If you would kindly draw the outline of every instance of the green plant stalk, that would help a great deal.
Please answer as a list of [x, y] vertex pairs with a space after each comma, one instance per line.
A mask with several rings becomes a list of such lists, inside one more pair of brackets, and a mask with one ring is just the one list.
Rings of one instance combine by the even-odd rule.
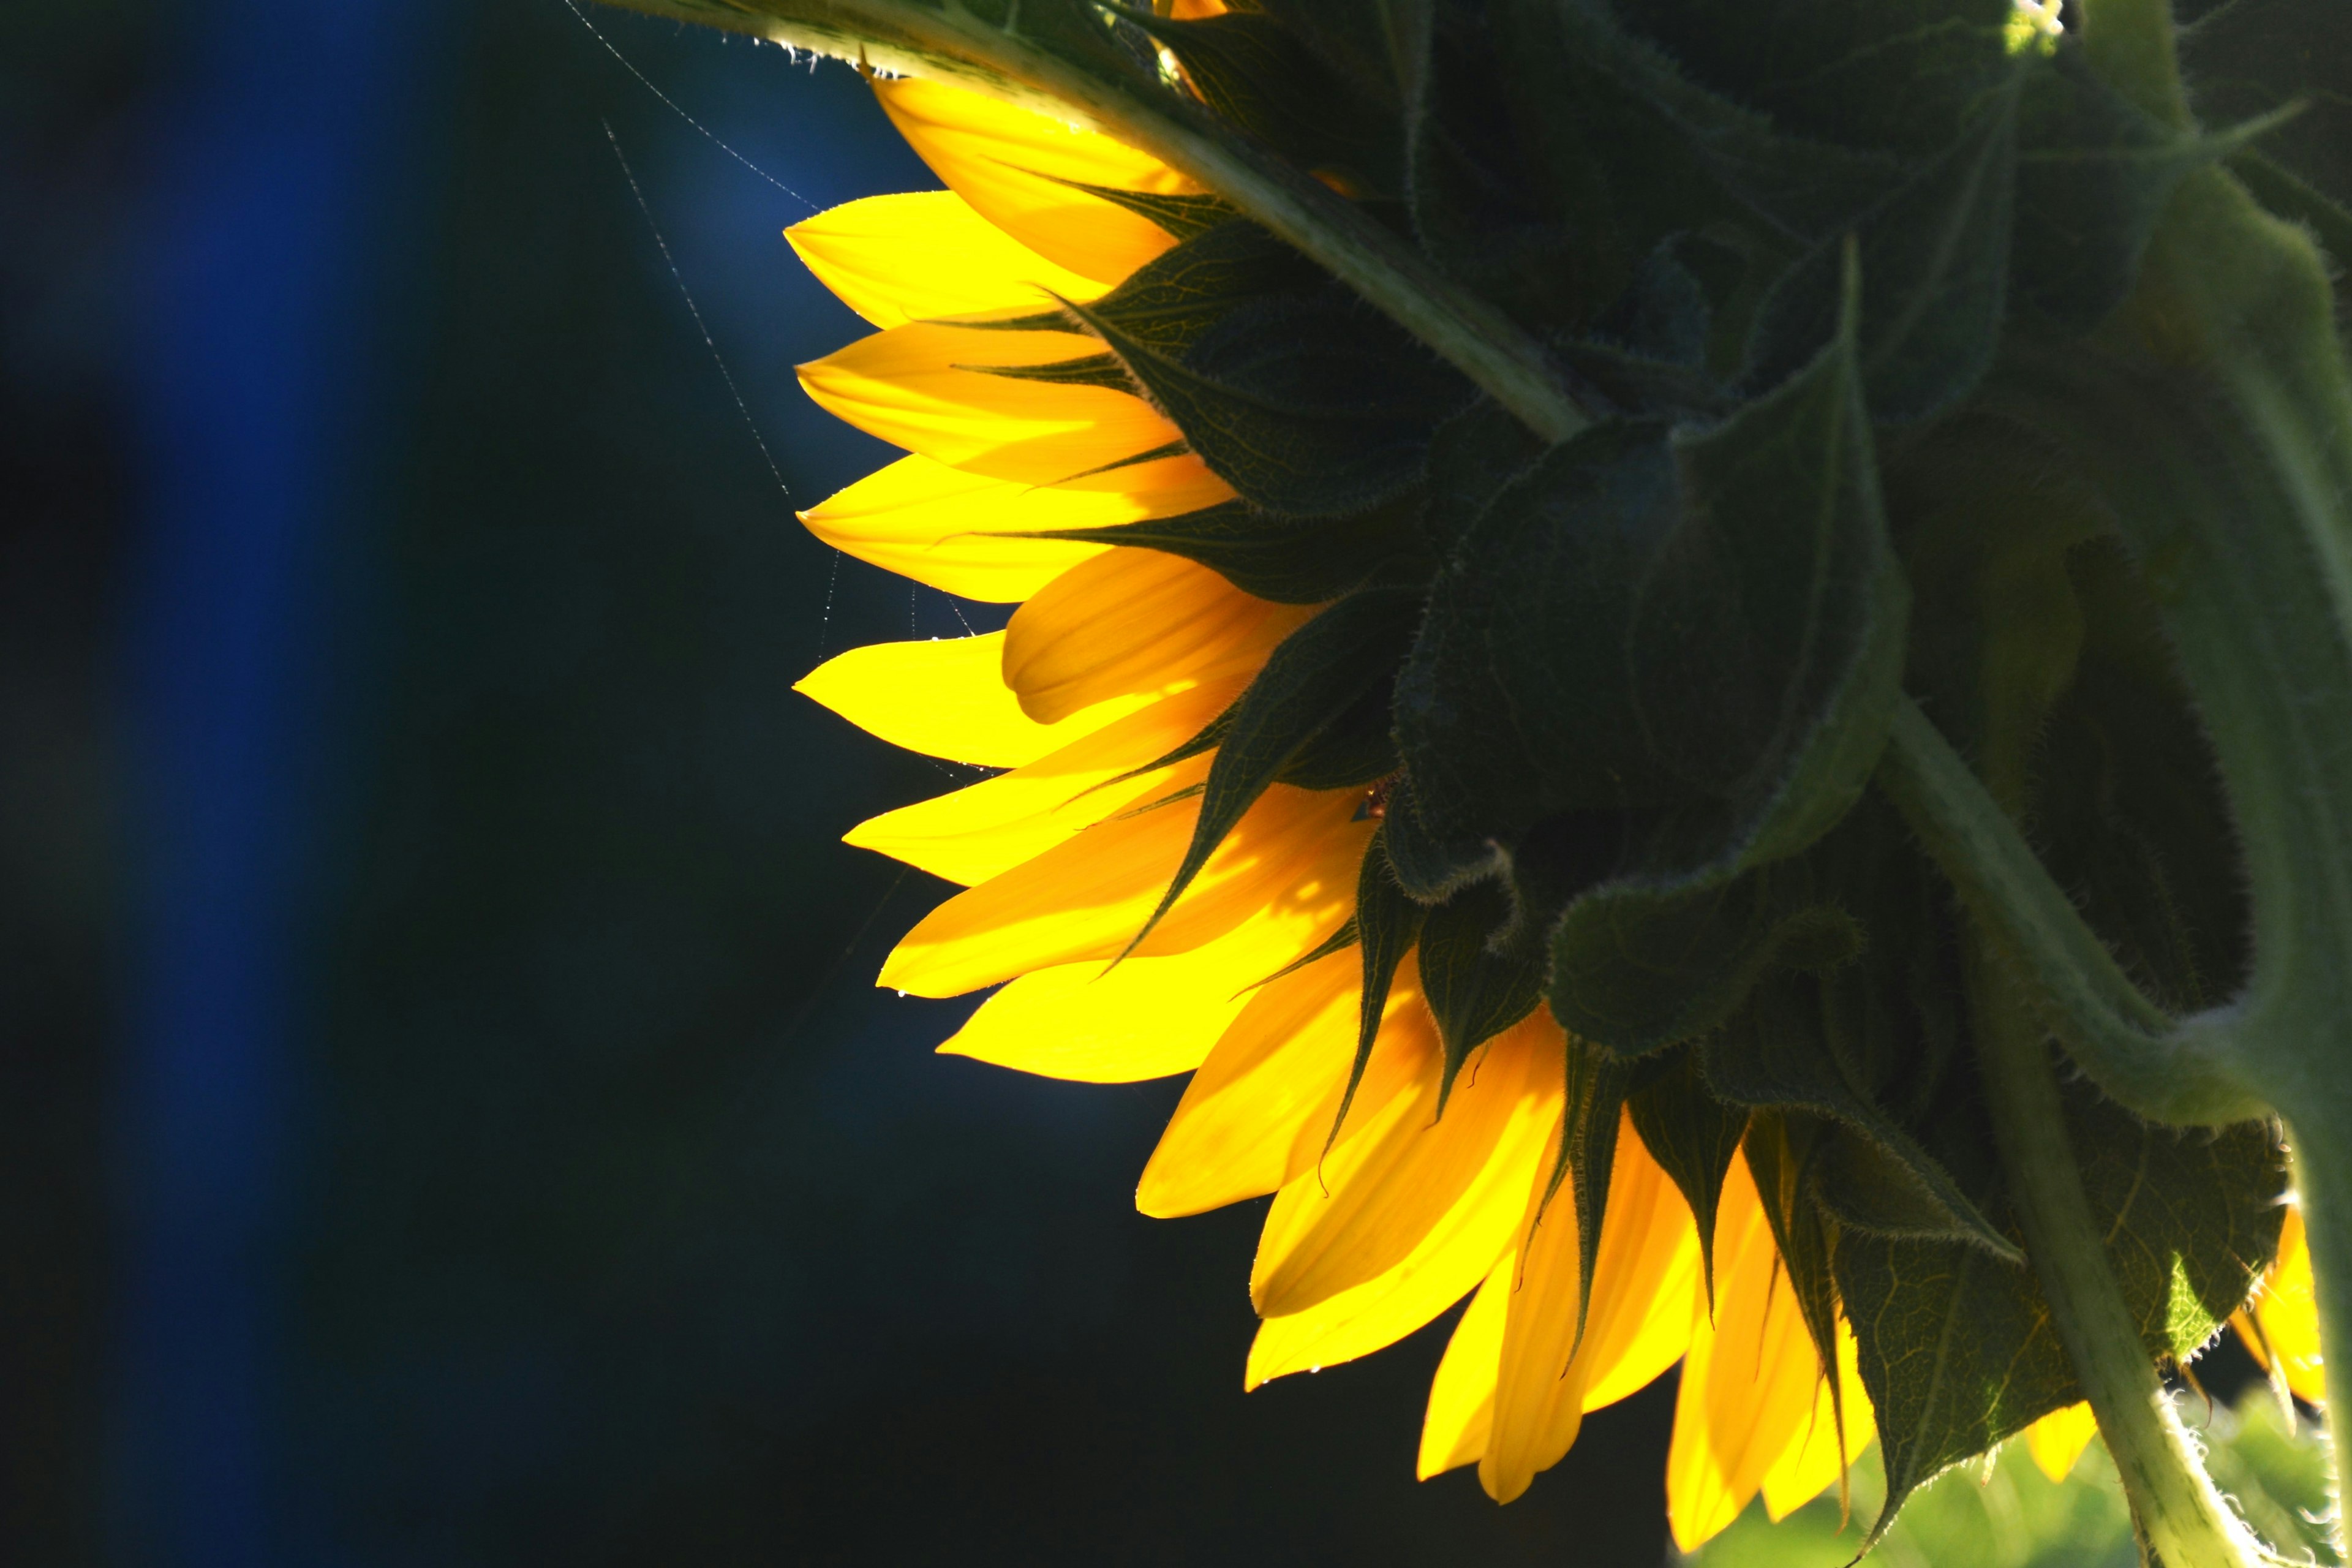
[[[2176, 1122], [2209, 1122], [2268, 1109], [2288, 1123], [2311, 1244], [2324, 1342], [2336, 1347], [2352, 1323], [2352, 1079], [2345, 1036], [2352, 1016], [2352, 385], [2336, 337], [2326, 270], [2305, 236], [2267, 216], [2230, 176], [2212, 169], [2187, 181], [2154, 239], [2134, 302], [2086, 349], [2012, 356], [1992, 397], [2053, 437], [2109, 505], [2162, 610], [2227, 788], [2245, 865], [2252, 919], [2251, 973], [2244, 993], [2227, 1005], [2165, 1025], [2123, 977], [1984, 791], [1916, 710], [1898, 716], [1879, 779], [2004, 950], [2031, 976], [2069, 1051], [2104, 1089], [2144, 1113]], [[2352, 1357], [2328, 1361], [2329, 1405], [2352, 1396]]]
[[2136, 1520], [2166, 1568], [2234, 1568], [2265, 1560], [2261, 1548], [2204, 1473], [2157, 1373], [2114, 1275], [2071, 1148], [2040, 1016], [1988, 943], [1971, 942], [1969, 982], [1977, 1053], [2004, 1171], [2032, 1266], [2052, 1307], [2053, 1320], [2116, 1467]]
[[999, 26], [954, 0], [616, 0], [630, 9], [742, 33], [904, 74], [943, 80], [1011, 103], [1095, 127], [1190, 175], [1308, 256], [1409, 331], [1548, 441], [1566, 440], [1591, 423], [1560, 387], [1543, 348], [1493, 305], [1449, 279], [1419, 252], [1313, 178], [1238, 136], [1223, 132], [1205, 112], [1167, 87], [1086, 68], [1024, 37], [1013, 25]]

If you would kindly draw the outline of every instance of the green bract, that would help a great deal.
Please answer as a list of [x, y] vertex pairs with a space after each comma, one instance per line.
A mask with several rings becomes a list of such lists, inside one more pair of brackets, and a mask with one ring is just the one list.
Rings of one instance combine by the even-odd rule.
[[[1086, 536], [1183, 554], [1263, 597], [1324, 605], [1189, 752], [1218, 748], [1181, 887], [1270, 784], [1369, 785], [1383, 824], [1362, 870], [1363, 1058], [1401, 956], [1414, 949], [1452, 1075], [1493, 1035], [1546, 1004], [1570, 1030], [1570, 1114], [1560, 1156], [1590, 1255], [1622, 1109], [1708, 1228], [1733, 1151], [1744, 1148], [1824, 1364], [1842, 1306], [1879, 1420], [1889, 1500], [2057, 1407], [2091, 1398], [2148, 1542], [2173, 1567], [2255, 1560], [2168, 1421], [2154, 1369], [2193, 1352], [2243, 1300], [2276, 1246], [2289, 1123], [2328, 1321], [2352, 1273], [2352, 412], [2319, 245], [2352, 258], [2352, 8], [2336, 0], [2225, 0], [2177, 25], [2156, 0], [2087, 0], [2056, 34], [2007, 0], [1256, 0], [1207, 21], [1065, 0], [636, 0], [650, 8], [853, 53], [1088, 119], [1200, 178], [1223, 200], [1127, 198], [1182, 242], [1106, 298], [1043, 319], [1100, 341], [1093, 357], [1008, 372], [1126, 386], [1156, 403], [1241, 500]], [[2050, 1035], [2090, 1079], [2057, 1087]]]

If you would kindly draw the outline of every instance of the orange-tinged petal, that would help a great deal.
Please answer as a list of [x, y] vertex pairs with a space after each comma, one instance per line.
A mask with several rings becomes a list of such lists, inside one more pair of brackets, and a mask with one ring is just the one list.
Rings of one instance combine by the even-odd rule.
[[1453, 1333], [1433, 1383], [1416, 1467], [1417, 1478], [1424, 1479], [1482, 1458], [1489, 1447], [1497, 1374], [1509, 1303], [1518, 1272], [1517, 1249], [1507, 1252], [1488, 1274]]
[[1577, 1217], [1572, 1201], [1544, 1202], [1544, 1190], [1559, 1152], [1557, 1127], [1544, 1168], [1524, 1200], [1522, 1239], [1517, 1252], [1518, 1270], [1507, 1310], [1496, 1376], [1492, 1426], [1478, 1472], [1481, 1485], [1496, 1502], [1510, 1502], [1524, 1492], [1536, 1474], [1559, 1459], [1572, 1445], [1581, 1425], [1584, 1369], [1573, 1359], [1580, 1265]]
[[[1747, 1500], [1737, 1497], [1714, 1451], [1707, 1426], [1706, 1393], [1711, 1375], [1717, 1336], [1701, 1302], [1694, 1314], [1688, 1350], [1683, 1362], [1666, 1473], [1667, 1510], [1671, 1533], [1679, 1551], [1691, 1553], [1736, 1520]], [[1725, 1286], [1723, 1239], [1737, 1236], [1728, 1180], [1717, 1216], [1717, 1290]]]
[[1707, 1430], [1719, 1464], [1741, 1507], [1759, 1491], [1766, 1473], [1810, 1422], [1822, 1373], [1793, 1292], [1785, 1278], [1768, 1225], [1751, 1226], [1717, 1301], [1717, 1342], [1706, 1389]]
[[1329, 1143], [1360, 1134], [1392, 1100], [1414, 1088], [1439, 1048], [1433, 1026], [1417, 991], [1417, 975], [1409, 954], [1388, 997], [1380, 1031], [1339, 1139], [1332, 1132], [1360, 1033], [1360, 954], [1353, 949], [1326, 957], [1257, 991], [1196, 1072], [1144, 1171], [1136, 1197], [1139, 1211], [1155, 1217], [1175, 1217], [1273, 1193], [1313, 1166]]
[[1055, 296], [1085, 302], [1104, 292], [1104, 283], [1056, 265], [1015, 240], [951, 191], [876, 195], [844, 204], [788, 228], [784, 236], [814, 274], [851, 309], [878, 328], [1005, 307], [1051, 310]]
[[1684, 1368], [1668, 1465], [1668, 1514], [1676, 1544], [1687, 1553], [1731, 1523], [1760, 1489], [1765, 1475], [1806, 1429], [1813, 1409], [1821, 1369], [1791, 1291], [1785, 1285], [1769, 1227], [1744, 1160], [1736, 1159], [1725, 1184], [1717, 1221], [1715, 1321], [1696, 1316]]
[[1253, 921], [1187, 954], [1129, 960], [1107, 973], [1098, 962], [1059, 966], [1024, 974], [993, 994], [940, 1050], [1047, 1077], [1097, 1082], [1135, 1082], [1194, 1069], [1251, 998], [1247, 988], [1295, 956], [1296, 931], [1276, 921]]
[[814, 535], [861, 560], [967, 599], [1010, 604], [1027, 598], [1071, 567], [1105, 552], [1106, 545], [1073, 541], [1004, 537], [1008, 533], [1103, 528], [1189, 512], [1230, 500], [1232, 489], [1192, 458], [1140, 466], [1096, 479], [1127, 477], [1135, 482], [1132, 489], [1030, 485], [973, 474], [918, 456], [909, 456], [881, 469], [799, 515]]
[[2316, 1405], [2324, 1403], [2326, 1395], [2324, 1364], [2313, 1276], [2306, 1235], [2298, 1206], [2291, 1205], [2285, 1213], [2277, 1256], [2252, 1303], [2252, 1311], [2269, 1352], [2276, 1356], [2288, 1386], [2296, 1396]]
[[992, 374], [976, 367], [1031, 367], [1085, 358], [1103, 352], [1092, 338], [1058, 331], [1011, 331], [925, 321], [887, 329], [799, 368], [800, 382], [812, 399], [838, 417], [887, 442], [975, 474], [1033, 484], [1050, 484], [1119, 463], [1181, 441], [1179, 429], [1139, 397], [1110, 387]]
[[1203, 728], [1239, 693], [1237, 682], [1180, 693], [1104, 726], [1045, 757], [994, 778], [869, 819], [846, 833], [844, 842], [893, 857], [945, 879], [971, 886], [1011, 868], [1117, 812], [1202, 781], [1211, 760], [1205, 754], [1132, 779], [1120, 776], [1176, 749]]
[[1272, 1378], [1352, 1360], [1385, 1347], [1426, 1324], [1474, 1289], [1516, 1237], [1522, 1202], [1559, 1118], [1559, 1086], [1555, 1081], [1549, 1095], [1538, 1093], [1523, 1098], [1471, 1183], [1402, 1260], [1375, 1277], [1294, 1314], [1266, 1318], [1254, 1341], [1245, 1373], [1245, 1388], [1254, 1388]]
[[901, 135], [949, 188], [1013, 238], [1060, 265], [1107, 284], [1117, 281], [1174, 245], [1171, 236], [1146, 218], [1072, 187], [1091, 185], [1160, 195], [1197, 194], [1199, 185], [1156, 159], [1094, 132], [962, 89], [912, 79], [875, 81], [877, 95]]
[[2036, 1465], [2052, 1482], [2063, 1482], [2097, 1433], [2096, 1419], [2086, 1400], [2047, 1414], [2030, 1426], [2026, 1433], [2028, 1451]]
[[1313, 1169], [1302, 1172], [1278, 1192], [1262, 1231], [1251, 1280], [1252, 1300], [1263, 1316], [1281, 1316], [1305, 1310], [1396, 1267], [1412, 1253], [1477, 1177], [1502, 1140], [1524, 1133], [1524, 1123], [1557, 1100], [1559, 1058], [1536, 1049], [1535, 1031], [1525, 1023], [1494, 1039], [1460, 1073], [1440, 1115], [1440, 1074], [1433, 1061], [1412, 1090], [1398, 1097], [1354, 1138], [1342, 1141]]
[[[1107, 820], [942, 904], [904, 938], [887, 962], [878, 984], [929, 997], [960, 994], [1039, 968], [1092, 959], [1109, 960], [1126, 952], [1156, 908], [1191, 837], [1201, 803], [1198, 795]], [[1214, 853], [1185, 894], [1134, 952], [1147, 955], [1189, 952], [1263, 910], [1328, 933], [1352, 906], [1358, 868], [1370, 824], [1352, 821], [1361, 797], [1355, 792], [1311, 792], [1277, 784], [1262, 796]]]
[[1214, 572], [1174, 555], [1143, 549], [1119, 549], [1085, 562], [1055, 579], [1013, 614], [1005, 634], [1003, 679], [1030, 716], [1045, 723], [1115, 697], [1226, 679], [1245, 679], [1255, 673], [1280, 641], [1315, 613], [1311, 607], [1272, 604], [1240, 592]]
[[796, 683], [794, 689], [882, 740], [909, 750], [982, 766], [1015, 767], [1036, 761], [1089, 732], [1151, 703], [1150, 693], [1121, 698], [1048, 725], [1029, 718], [1001, 678], [1004, 633], [970, 637], [871, 645], [839, 655]]
[[1827, 1489], [1872, 1440], [1875, 1431], [1873, 1409], [1858, 1372], [1858, 1346], [1849, 1324], [1841, 1316], [1836, 1328], [1843, 1420], [1841, 1429], [1827, 1379], [1816, 1378], [1812, 1413], [1764, 1477], [1761, 1489], [1769, 1518], [1776, 1523]]
[[1584, 1364], [1582, 1406], [1589, 1413], [1643, 1389], [1687, 1352], [1692, 1309], [1702, 1294], [1698, 1240], [1687, 1204], [1635, 1132], [1628, 1117], [1622, 1127], [1595, 1266], [1595, 1276], [1582, 1343], [1575, 1353]]

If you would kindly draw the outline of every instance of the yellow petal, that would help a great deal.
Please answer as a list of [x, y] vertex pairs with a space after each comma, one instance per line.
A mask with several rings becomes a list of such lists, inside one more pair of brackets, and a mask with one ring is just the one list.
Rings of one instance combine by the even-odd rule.
[[1181, 693], [1121, 718], [1034, 762], [994, 778], [869, 819], [845, 834], [844, 842], [892, 857], [945, 879], [970, 886], [1003, 873], [1117, 812], [1202, 781], [1211, 759], [1205, 755], [1114, 784], [1122, 775], [1180, 747], [1209, 723], [1239, 694], [1237, 681]]
[[1042, 969], [1013, 980], [992, 996], [938, 1050], [1044, 1076], [1093, 1082], [1137, 1082], [1194, 1069], [1251, 998], [1247, 988], [1294, 957], [1295, 932], [1275, 921], [1253, 921], [1187, 954], [1129, 960], [1106, 973], [1098, 962]]
[[1185, 685], [1251, 677], [1285, 637], [1314, 614], [1313, 607], [1276, 605], [1243, 594], [1213, 571], [1171, 554], [1142, 549], [1118, 549], [1085, 562], [1057, 578], [1015, 612], [1005, 634], [1003, 678], [1029, 716], [1047, 723], [1097, 702], [1138, 692], [1177, 690]]
[[1621, 1132], [1595, 1267], [1595, 1277], [1580, 1360], [1584, 1362], [1582, 1405], [1589, 1413], [1643, 1389], [1686, 1352], [1693, 1309], [1703, 1294], [1696, 1226], [1679, 1189], [1652, 1157], [1627, 1118]]
[[1761, 1489], [1769, 1518], [1776, 1523], [1835, 1484], [1853, 1459], [1867, 1447], [1874, 1434], [1873, 1409], [1858, 1372], [1858, 1346], [1849, 1324], [1841, 1316], [1836, 1328], [1843, 1420], [1841, 1429], [1827, 1379], [1817, 1379], [1812, 1414], [1763, 1478]]
[[1303, 1172], [1278, 1192], [1262, 1231], [1251, 1280], [1252, 1300], [1265, 1317], [1303, 1310], [1404, 1262], [1475, 1181], [1502, 1141], [1531, 1136], [1528, 1127], [1558, 1103], [1559, 1058], [1537, 1049], [1532, 1019], [1495, 1038], [1458, 1075], [1442, 1115], [1439, 1111], [1440, 1075], [1433, 1062], [1411, 1091], [1399, 1096], [1354, 1138], [1341, 1142], [1316, 1168]]
[[[1136, 1194], [1139, 1211], [1154, 1217], [1175, 1217], [1273, 1193], [1316, 1163], [1332, 1135], [1360, 1029], [1361, 955], [1348, 949], [1258, 989], [1194, 1075], [1147, 1166]], [[1420, 997], [1410, 954], [1392, 984], [1375, 1046], [1340, 1133], [1351, 1138], [1377, 1119], [1381, 1109], [1416, 1085], [1439, 1048], [1434, 1027]]]
[[1089, 131], [963, 90], [912, 79], [875, 81], [876, 93], [901, 135], [948, 187], [1021, 243], [1071, 270], [1110, 284], [1173, 246], [1172, 237], [1147, 219], [1071, 187], [1084, 184], [1164, 195], [1196, 193], [1200, 186], [1156, 159]]
[[1510, 1502], [1525, 1491], [1535, 1475], [1564, 1456], [1579, 1433], [1583, 1405], [1583, 1369], [1571, 1360], [1580, 1268], [1577, 1220], [1572, 1201], [1543, 1202], [1543, 1192], [1559, 1147], [1556, 1127], [1542, 1177], [1531, 1185], [1523, 1206], [1523, 1238], [1517, 1251], [1517, 1271], [1507, 1312], [1494, 1395], [1492, 1426], [1478, 1473], [1482, 1488], [1498, 1502]]
[[1422, 1480], [1483, 1458], [1489, 1445], [1498, 1369], [1508, 1305], [1518, 1270], [1517, 1250], [1507, 1251], [1486, 1277], [1454, 1331], [1433, 1382], [1417, 1461], [1416, 1474]]
[[794, 689], [875, 736], [908, 750], [982, 766], [1016, 767], [1034, 761], [1153, 701], [1151, 693], [1124, 697], [1049, 724], [1028, 718], [1002, 678], [1003, 632], [971, 637], [871, 645], [839, 655], [797, 682]]
[[[1143, 929], [1184, 852], [1199, 812], [1199, 795], [1102, 822], [1022, 865], [946, 901], [910, 931], [890, 956], [877, 984], [927, 996], [958, 995], [1041, 967], [1118, 957]], [[1358, 868], [1370, 824], [1352, 821], [1361, 795], [1352, 791], [1311, 792], [1277, 784], [1263, 795], [1213, 854], [1183, 897], [1135, 951], [1147, 955], [1189, 952], [1263, 910], [1328, 932], [1352, 905]]]
[[1725, 1186], [1717, 1221], [1716, 1316], [1712, 1325], [1699, 1315], [1685, 1363], [1668, 1464], [1668, 1514], [1677, 1546], [1688, 1553], [1729, 1524], [1760, 1489], [1765, 1476], [1810, 1425], [1821, 1369], [1792, 1295], [1781, 1279], [1777, 1251], [1745, 1160], [1735, 1159]]
[[2267, 1366], [2265, 1348], [2278, 1358], [2281, 1372], [2294, 1395], [2316, 1405], [2325, 1403], [2324, 1361], [2306, 1235], [2298, 1206], [2290, 1206], [2285, 1214], [2276, 1258], [2258, 1290], [2252, 1310], [2262, 1333], [2247, 1342]]
[[1554, 1081], [1550, 1092], [1524, 1098], [1469, 1184], [1402, 1260], [1375, 1277], [1294, 1314], [1266, 1318], [1252, 1343], [1244, 1387], [1254, 1389], [1271, 1378], [1349, 1361], [1385, 1347], [1426, 1324], [1474, 1289], [1516, 1237], [1526, 1192], [1536, 1176], [1551, 1131], [1559, 1120], [1559, 1086]]
[[837, 206], [784, 230], [785, 237], [814, 275], [851, 309], [878, 328], [1005, 307], [1052, 309], [1054, 296], [1085, 302], [1104, 292], [1104, 284], [1048, 261], [987, 220], [953, 191], [874, 195]]
[[1057, 331], [1008, 331], [930, 322], [913, 322], [873, 334], [798, 369], [802, 385], [813, 400], [847, 423], [892, 444], [977, 474], [1031, 484], [1051, 484], [1181, 442], [1181, 431], [1139, 397], [1113, 388], [992, 374], [972, 367], [1034, 367], [1098, 354], [1102, 346], [1091, 338]]
[[1028, 597], [1071, 567], [1105, 552], [1105, 545], [1068, 541], [995, 537], [1005, 532], [1105, 528], [1200, 510], [1232, 498], [1231, 489], [1192, 459], [1116, 471], [1138, 481], [1133, 490], [1029, 485], [971, 474], [919, 456], [908, 456], [860, 480], [800, 516], [814, 535], [861, 560], [964, 598], [1013, 604]]
[[2038, 1468], [2053, 1482], [2063, 1482], [2097, 1432], [2096, 1420], [2086, 1400], [2047, 1414], [2026, 1429], [2027, 1448]]
[[[1666, 1473], [1667, 1510], [1671, 1533], [1679, 1552], [1692, 1553], [1736, 1520], [1746, 1500], [1736, 1497], [1712, 1447], [1706, 1421], [1706, 1394], [1717, 1337], [1702, 1304], [1693, 1316], [1689, 1349], [1683, 1362]], [[1728, 1181], [1717, 1218], [1717, 1289], [1723, 1286], [1724, 1239], [1734, 1231]]]

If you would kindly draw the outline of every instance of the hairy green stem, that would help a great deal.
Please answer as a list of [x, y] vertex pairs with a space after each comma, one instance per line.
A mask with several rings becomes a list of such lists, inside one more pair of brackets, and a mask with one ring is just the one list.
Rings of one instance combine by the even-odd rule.
[[2003, 809], [1916, 705], [1906, 698], [1899, 704], [1875, 779], [1986, 929], [2000, 935], [2003, 954], [2037, 984], [2036, 1000], [2071, 1053], [2110, 1094], [2143, 1115], [2174, 1125], [2219, 1125], [2263, 1114], [2265, 1109], [2208, 1049], [2210, 1036], [2187, 1034], [2137, 989], [2040, 862]]
[[[2111, 983], [2088, 936], [2060, 918], [2065, 903], [2019, 843], [1982, 831], [1990, 803], [1953, 805], [1965, 793], [1918, 734], [1901, 726], [1882, 778], [1970, 900], [2040, 983], [2076, 1058], [2103, 1087], [2147, 1112], [2186, 1121], [2230, 1109], [2229, 1090], [2284, 1118], [2294, 1140], [2326, 1344], [2352, 1342], [2352, 1116], [2345, 1035], [2352, 1012], [2352, 384], [2336, 339], [2326, 273], [2305, 235], [2271, 218], [2218, 169], [2188, 180], [2152, 243], [2136, 300], [2095, 343], [2062, 353], [2012, 355], [1996, 400], [2063, 441], [2070, 461], [2105, 499], [2162, 611], [2226, 787], [2245, 868], [2252, 918], [2252, 972], [2235, 1001], [2156, 1031]], [[2329, 1356], [2331, 1393], [2352, 1398], [2352, 1381]], [[2188, 1102], [2137, 1092], [2173, 1078]]]
[[2263, 1561], [2262, 1550], [2206, 1476], [2164, 1390], [2109, 1264], [2104, 1238], [2080, 1181], [2040, 1016], [1993, 952], [1980, 942], [1971, 945], [1969, 987], [1978, 1056], [2003, 1170], [2033, 1268], [2141, 1529], [2167, 1568], [2234, 1568]]
[[1086, 122], [1192, 176], [1318, 262], [1450, 363], [1538, 434], [1551, 441], [1567, 440], [1591, 422], [1562, 390], [1542, 347], [1495, 306], [1449, 279], [1415, 248], [1306, 174], [1229, 131], [1167, 86], [1087, 67], [1022, 35], [1015, 22], [1001, 27], [954, 0], [614, 0], [628, 8], [743, 33], [905, 74], [940, 79], [1066, 121]]

